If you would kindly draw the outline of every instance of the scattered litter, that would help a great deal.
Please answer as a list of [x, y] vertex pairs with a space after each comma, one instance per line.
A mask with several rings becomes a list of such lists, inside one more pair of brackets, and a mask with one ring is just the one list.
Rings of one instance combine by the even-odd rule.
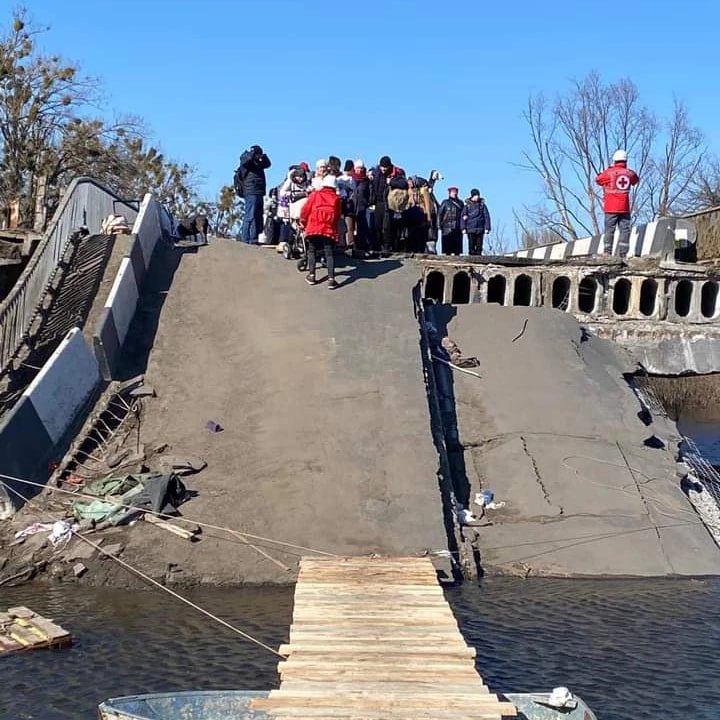
[[469, 509], [463, 507], [459, 507], [457, 514], [458, 523], [462, 526], [470, 526], [477, 525], [482, 522], [482, 519], [475, 516]]
[[188, 540], [193, 540], [199, 531], [198, 527], [187, 528], [178, 526], [151, 514], [145, 514], [144, 520], [171, 533]]
[[24, 538], [28, 536], [33, 535], [40, 532], [46, 531], [53, 530], [53, 523], [33, 523], [33, 524], [20, 531], [16, 532], [14, 537], [17, 539]]
[[101, 230], [102, 234], [106, 235], [125, 234], [130, 233], [130, 227], [127, 220], [123, 215], [115, 214], [111, 214], [101, 223]]
[[521, 338], [525, 331], [528, 323], [528, 318], [526, 318], [523, 323], [522, 328], [518, 335], [517, 335], [513, 338], [511, 342], [513, 343], [517, 341], [517, 340]]
[[206, 424], [206, 428], [212, 432], [217, 433], [221, 432], [225, 429], [220, 424], [210, 419]]
[[457, 344], [448, 337], [444, 337], [441, 342], [441, 345], [448, 355], [450, 361], [459, 368], [467, 368], [478, 367], [480, 366], [480, 362], [477, 357], [464, 357], [461, 350]]
[[84, 564], [80, 563], [76, 563], [73, 567], [73, 573], [76, 578], [80, 577], [87, 572], [87, 568]]
[[577, 704], [572, 694], [566, 687], [555, 687], [547, 700], [547, 704], [557, 708], [574, 708]]
[[[179, 506], [188, 496], [185, 486], [175, 473], [146, 473], [99, 479], [88, 483], [84, 489], [84, 494], [96, 496], [100, 499], [89, 502], [76, 502], [73, 506], [73, 513], [77, 519], [93, 519], [96, 523], [107, 522], [112, 525], [128, 522], [144, 508], [156, 513], [174, 514]], [[141, 510], [129, 509], [127, 504]]]
[[183, 456], [169, 455], [160, 457], [158, 464], [158, 470], [161, 472], [174, 472], [179, 475], [187, 475], [201, 471], [207, 466], [207, 462], [203, 459], [197, 456]]
[[69, 522], [63, 521], [57, 521], [52, 524], [52, 531], [49, 537], [51, 544], [55, 546], [70, 539], [72, 532], [78, 530], [80, 525], [76, 524], [71, 525]]
[[156, 397], [156, 393], [154, 388], [150, 385], [142, 385], [142, 386], [135, 388], [128, 393], [132, 397]]
[[496, 510], [505, 507], [506, 503], [503, 501], [495, 501], [493, 492], [489, 490], [484, 490], [484, 491], [476, 493], [474, 501], [478, 506], [484, 509]]
[[116, 557], [120, 555], [124, 548], [123, 544], [117, 544], [109, 545], [103, 548], [103, 554], [107, 556]]

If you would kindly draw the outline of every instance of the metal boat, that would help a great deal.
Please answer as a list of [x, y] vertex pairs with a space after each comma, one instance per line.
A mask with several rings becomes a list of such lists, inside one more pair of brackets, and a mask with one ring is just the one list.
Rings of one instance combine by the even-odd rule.
[[[249, 704], [255, 698], [266, 698], [270, 694], [266, 691], [206, 691], [135, 695], [108, 699], [98, 707], [99, 720], [270, 720], [270, 716], [262, 711], [253, 710]], [[551, 706], [552, 693], [509, 693], [504, 696], [517, 707], [519, 720], [598, 720], [582, 699], [576, 696], [564, 707], [560, 708]]]

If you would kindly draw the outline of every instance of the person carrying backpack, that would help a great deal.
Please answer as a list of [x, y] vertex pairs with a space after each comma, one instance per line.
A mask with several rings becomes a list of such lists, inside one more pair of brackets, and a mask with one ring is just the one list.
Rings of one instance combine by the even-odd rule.
[[322, 184], [319, 189], [311, 193], [300, 214], [300, 219], [305, 232], [307, 250], [308, 272], [306, 282], [310, 285], [317, 285], [315, 270], [317, 253], [323, 249], [325, 253], [328, 276], [328, 289], [336, 289], [338, 285], [335, 279], [334, 266], [333, 245], [338, 239], [338, 224], [342, 215], [342, 200], [337, 191], [337, 178], [333, 175], [327, 175], [322, 178]]
[[241, 236], [243, 241], [249, 244], [257, 244], [258, 236], [262, 226], [263, 200], [266, 190], [266, 181], [265, 170], [271, 166], [271, 161], [259, 145], [253, 145], [241, 155], [239, 167], [235, 174], [235, 187], [240, 186], [239, 196], [244, 198], [244, 215]]

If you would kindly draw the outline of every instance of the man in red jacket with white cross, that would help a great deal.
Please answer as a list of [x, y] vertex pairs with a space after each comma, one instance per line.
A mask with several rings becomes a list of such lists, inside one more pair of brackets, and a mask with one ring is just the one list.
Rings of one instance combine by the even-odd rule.
[[613, 165], [602, 172], [596, 177], [596, 183], [604, 188], [603, 208], [605, 215], [604, 253], [608, 255], [612, 254], [613, 241], [616, 227], [620, 230], [617, 254], [621, 257], [626, 257], [629, 249], [629, 240], [631, 231], [630, 198], [631, 187], [638, 184], [639, 178], [635, 172], [627, 167], [627, 154], [625, 150], [617, 150], [612, 157]]

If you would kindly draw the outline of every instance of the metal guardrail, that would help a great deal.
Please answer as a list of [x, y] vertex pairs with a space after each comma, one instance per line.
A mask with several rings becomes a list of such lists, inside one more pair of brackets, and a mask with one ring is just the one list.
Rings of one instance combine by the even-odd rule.
[[13, 288], [0, 305], [0, 372], [4, 371], [20, 347], [30, 328], [39, 308], [43, 296], [74, 229], [85, 225], [93, 235], [99, 232], [102, 222], [109, 214], [122, 211], [131, 222], [137, 214], [137, 208], [120, 198], [111, 190], [99, 182], [89, 177], [80, 177], [73, 180], [65, 193], [45, 234]]

